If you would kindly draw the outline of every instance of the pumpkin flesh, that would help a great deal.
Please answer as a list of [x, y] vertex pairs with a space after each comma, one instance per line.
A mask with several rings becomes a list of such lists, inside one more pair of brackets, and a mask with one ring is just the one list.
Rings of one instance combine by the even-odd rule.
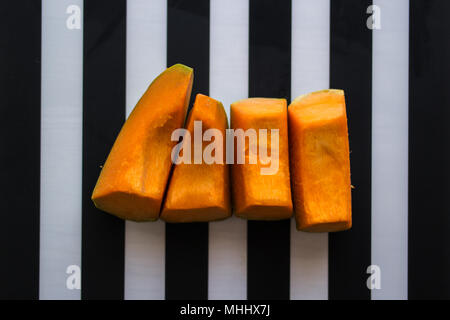
[[124, 219], [139, 221], [156, 220], [159, 215], [162, 201], [172, 164], [171, 159], [171, 150], [177, 141], [171, 141], [171, 135], [174, 130], [183, 126], [185, 119], [193, 81], [193, 70], [185, 65], [177, 64], [167, 69], [152, 82], [124, 124], [118, 136], [102, 169], [92, 195], [93, 202], [100, 209]]
[[351, 205], [351, 193], [349, 147], [346, 110], [344, 92], [340, 90], [324, 90], [299, 97], [293, 101], [288, 110], [292, 185], [295, 215], [297, 229], [310, 232], [332, 232], [346, 230], [352, 226]]
[[210, 129], [217, 129], [220, 133], [220, 137], [215, 137], [208, 141], [202, 139], [202, 156], [206, 147], [219, 138], [216, 145], [223, 150], [225, 146], [225, 131], [228, 127], [228, 120], [222, 103], [202, 94], [197, 94], [193, 108], [189, 115], [186, 128], [190, 134], [183, 142], [183, 149], [190, 147], [191, 151], [191, 156], [188, 163], [180, 163], [175, 165], [168, 189], [166, 198], [161, 215], [161, 219], [167, 222], [201, 222], [225, 219], [231, 215], [229, 184], [229, 167], [226, 163], [224, 151], [218, 161], [211, 163], [205, 163], [203, 155], [200, 164], [194, 163], [194, 121], [201, 121], [202, 127], [201, 135]]
[[[235, 139], [234, 144], [234, 162], [232, 166], [232, 188], [234, 211], [236, 216], [251, 220], [278, 220], [290, 218], [293, 213], [291, 195], [288, 146], [287, 111], [287, 104], [285, 99], [260, 98], [251, 98], [238, 101], [231, 105], [231, 128], [236, 130], [240, 129], [244, 130], [253, 129], [257, 135], [257, 144], [256, 149], [258, 155], [256, 164], [250, 164], [250, 140], [246, 138], [245, 143], [240, 146]], [[261, 146], [267, 149], [267, 155], [271, 155], [277, 149], [278, 159], [272, 158], [272, 162], [278, 160], [278, 170], [272, 174], [263, 174], [261, 169], [270, 167], [271, 164], [262, 163], [259, 151]], [[241, 164], [237, 163], [237, 154], [243, 151], [238, 148], [245, 148], [245, 163]], [[272, 143], [272, 129], [279, 130], [278, 146]], [[260, 139], [260, 129], [267, 129], [267, 134], [266, 142]]]

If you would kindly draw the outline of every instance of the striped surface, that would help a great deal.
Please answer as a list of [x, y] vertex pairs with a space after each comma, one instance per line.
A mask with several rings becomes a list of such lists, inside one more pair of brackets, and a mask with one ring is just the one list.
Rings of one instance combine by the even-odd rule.
[[[185, 298], [212, 299], [390, 299], [450, 298], [450, 214], [446, 198], [449, 193], [449, 130], [447, 126], [449, 95], [445, 85], [450, 69], [448, 58], [450, 48], [445, 41], [450, 33], [445, 17], [450, 5], [446, 0], [294, 0], [290, 1], [188, 0], [120, 0], [116, 1], [20, 0], [0, 3], [0, 108], [3, 118], [1, 146], [0, 186], [2, 223], [0, 229], [0, 298], [51, 299], [174, 299]], [[94, 208], [89, 197], [106, 156], [124, 120], [153, 78], [169, 65], [179, 62], [195, 67], [194, 93], [202, 92], [223, 101], [228, 113], [232, 101], [251, 96], [271, 96], [292, 99], [305, 92], [331, 87], [344, 88], [347, 96], [352, 168], [353, 230], [338, 234], [308, 234], [296, 232], [292, 221], [261, 223], [232, 218], [223, 222], [186, 225], [123, 222]], [[78, 266], [82, 272], [81, 289], [67, 287], [67, 277], [76, 275]], [[367, 19], [380, 16], [374, 22], [375, 30], [367, 29]], [[77, 11], [81, 20], [77, 28]]]
[[450, 299], [450, 245], [450, 209], [447, 197], [450, 192], [450, 152], [448, 147], [450, 142], [450, 129], [447, 121], [450, 115], [450, 93], [445, 84], [447, 80], [447, 73], [450, 69], [448, 57], [450, 53], [450, 44], [441, 40], [450, 37], [450, 28], [444, 23], [440, 23], [450, 7], [449, 1], [434, 1], [428, 2], [413, 0], [410, 6], [409, 103], [409, 179], [409, 236], [408, 293], [410, 298]]
[[[285, 18], [291, 16], [291, 0], [278, 1], [264, 0], [250, 0], [249, 43], [249, 97], [276, 97], [285, 98], [290, 102], [291, 62], [291, 20]], [[290, 220], [283, 221], [248, 221], [247, 226], [247, 299], [289, 299], [290, 259]]]
[[[209, 34], [210, 20], [209, 15], [210, 5], [209, 0], [199, 0], [195, 2], [183, 0], [167, 0], [167, 66], [181, 62], [195, 69], [193, 88], [189, 108], [191, 108], [197, 93], [209, 94]], [[208, 277], [208, 223], [197, 223], [193, 224], [166, 224], [165, 285], [165, 299], [207, 299]]]
[[124, 221], [111, 215], [106, 214], [96, 208], [91, 200], [91, 195], [102, 166], [111, 148], [125, 118], [126, 12], [126, 0], [120, 0], [112, 2], [106, 0], [98, 1], [92, 1], [84, 0], [83, 54], [83, 145], [82, 218], [82, 288], [81, 295], [82, 299], [122, 299], [124, 295], [124, 236], [125, 226]]
[[351, 154], [351, 180], [354, 187], [352, 194], [352, 229], [347, 232], [329, 234], [329, 298], [334, 299], [371, 299], [365, 281], [367, 277], [365, 270], [371, 263], [371, 159], [372, 107], [372, 30], [368, 29], [361, 14], [372, 4], [372, 0], [335, 0], [331, 2], [330, 13], [330, 87], [344, 89], [346, 96], [350, 150]]
[[41, 142], [40, 138], [41, 122], [41, 80], [40, 73], [41, 51], [41, 1], [18, 0], [0, 2], [0, 103], [1, 117], [4, 121], [1, 130], [0, 150], [2, 150], [0, 160], [0, 211], [3, 219], [0, 225], [0, 298], [25, 299], [37, 299], [39, 295], [40, 213], [40, 162]]

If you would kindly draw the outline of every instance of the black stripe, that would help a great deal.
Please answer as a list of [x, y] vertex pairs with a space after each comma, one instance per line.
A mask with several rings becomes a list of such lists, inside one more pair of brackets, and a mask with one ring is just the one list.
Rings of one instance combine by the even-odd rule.
[[83, 173], [82, 192], [83, 196], [82, 233], [82, 299], [122, 299], [124, 295], [124, 221], [96, 209], [90, 198], [100, 172], [100, 167], [104, 162], [125, 119], [125, 86], [126, 22], [126, 0], [109, 1], [105, 0], [90, 1], [84, 0], [84, 68], [83, 91]]
[[410, 299], [450, 299], [450, 207], [448, 199], [450, 194], [450, 129], [449, 125], [450, 115], [450, 91], [448, 85], [448, 78], [450, 74], [450, 27], [447, 21], [450, 10], [450, 1], [441, 0], [429, 1], [411, 0], [410, 5], [410, 20], [409, 127], [409, 244], [408, 293]]
[[41, 1], [35, 0], [0, 1], [0, 105], [2, 124], [0, 128], [0, 150], [2, 150], [0, 160], [0, 210], [2, 217], [0, 225], [0, 299], [38, 299], [39, 291], [39, 240], [40, 218], [39, 214], [40, 200], [40, 135], [41, 105], [40, 101], [41, 91]]
[[367, 11], [368, 6], [372, 4], [372, 0], [331, 0], [331, 14], [330, 81], [330, 88], [345, 89], [347, 108], [351, 156], [351, 176], [353, 188], [352, 196], [353, 228], [348, 231], [330, 234], [329, 239], [329, 299], [370, 299], [370, 292], [366, 285], [367, 278], [366, 269], [371, 263], [371, 148], [372, 106], [371, 102], [372, 74], [372, 31], [366, 27]]
[[[250, 0], [249, 41], [249, 97], [263, 97], [286, 98], [289, 103], [290, 98], [291, 76], [291, 1]], [[273, 222], [255, 221], [248, 221], [248, 256], [247, 293], [248, 299], [289, 299], [290, 293], [290, 220]]]
[[[172, 224], [166, 223], [166, 261], [165, 270], [166, 290], [165, 295], [167, 299], [207, 299], [208, 275], [208, 223]], [[178, 62], [194, 68], [194, 83], [191, 98], [191, 104], [197, 93], [209, 94], [209, 29], [210, 21], [209, 17], [210, 5], [209, 0], [190, 1], [186, 0], [168, 0], [168, 10], [167, 61], [168, 67]]]

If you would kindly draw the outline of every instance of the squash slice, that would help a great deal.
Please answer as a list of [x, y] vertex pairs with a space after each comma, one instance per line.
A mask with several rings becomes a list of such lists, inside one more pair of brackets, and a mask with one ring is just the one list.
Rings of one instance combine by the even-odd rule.
[[[185, 136], [181, 144], [183, 148], [182, 152], [186, 152], [186, 147], [191, 149], [190, 157], [184, 162], [175, 165], [168, 189], [166, 198], [161, 215], [161, 219], [167, 222], [200, 222], [218, 220], [227, 218], [231, 215], [229, 187], [229, 169], [225, 159], [225, 131], [229, 125], [222, 103], [202, 94], [198, 94], [187, 121], [187, 129], [190, 136]], [[200, 138], [199, 153], [201, 158], [196, 158], [202, 163], [195, 163], [195, 153], [194, 146], [195, 140], [194, 124], [198, 126], [201, 120]], [[208, 139], [203, 139], [205, 134], [215, 129], [218, 134]], [[216, 146], [214, 152], [206, 152], [209, 146]], [[210, 155], [218, 157], [213, 159]]]
[[[232, 166], [232, 188], [234, 211], [237, 216], [252, 220], [279, 220], [291, 218], [293, 213], [290, 182], [288, 144], [287, 113], [287, 104], [285, 99], [259, 98], [251, 98], [238, 101], [231, 105], [231, 128], [235, 130], [234, 153], [234, 162]], [[244, 143], [238, 144], [239, 136], [235, 133], [241, 129], [248, 134], [244, 139]], [[245, 163], [239, 163], [238, 154], [245, 153]], [[252, 129], [256, 134], [256, 142], [250, 139]], [[261, 155], [261, 148], [266, 151], [265, 157], [271, 157], [270, 161]], [[264, 141], [261, 139], [262, 129], [266, 132]], [[275, 138], [275, 134], [272, 130], [278, 131], [278, 142]], [[251, 162], [257, 152], [256, 163]]]
[[167, 69], [154, 80], [137, 104], [122, 128], [103, 167], [92, 195], [92, 199], [98, 208], [121, 218], [139, 221], [154, 220], [158, 218], [164, 193], [172, 165], [171, 158], [171, 151], [177, 141], [170, 141], [173, 130], [183, 127], [191, 92], [193, 80], [193, 70], [185, 65], [177, 64]]
[[349, 147], [346, 110], [344, 92], [340, 90], [323, 90], [298, 97], [291, 104], [288, 109], [292, 188], [297, 229], [309, 232], [332, 232], [346, 230], [352, 226], [351, 203], [351, 193]]

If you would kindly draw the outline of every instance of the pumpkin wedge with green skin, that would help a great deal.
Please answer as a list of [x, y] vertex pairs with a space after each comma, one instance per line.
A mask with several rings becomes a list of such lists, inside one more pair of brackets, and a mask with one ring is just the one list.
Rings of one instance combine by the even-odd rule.
[[171, 159], [171, 152], [177, 141], [171, 141], [171, 134], [175, 129], [183, 127], [192, 88], [193, 78], [193, 69], [178, 63], [163, 72], [153, 81], [139, 101], [123, 126], [117, 138], [103, 167], [92, 195], [93, 203], [100, 209], [124, 219], [139, 221], [156, 220], [159, 216], [162, 201], [172, 164]]
[[295, 214], [298, 230], [310, 232], [332, 232], [346, 230], [352, 227], [351, 202], [351, 193], [349, 147], [346, 110], [344, 92], [340, 90], [323, 90], [298, 97], [291, 104], [288, 109], [291, 174]]
[[[229, 167], [226, 163], [225, 152], [217, 153], [217, 158], [208, 160], [203, 156], [200, 163], [194, 163], [194, 122], [201, 121], [202, 130], [201, 134], [203, 135], [212, 130], [217, 130], [218, 135], [211, 138], [211, 142], [202, 140], [202, 155], [210, 155], [206, 150], [211, 144], [216, 145], [215, 152], [220, 152], [225, 146], [225, 131], [228, 126], [227, 116], [221, 102], [204, 95], [198, 94], [188, 118], [186, 127], [190, 137], [183, 140], [184, 148], [191, 148], [191, 156], [188, 163], [180, 163], [174, 166], [173, 173], [168, 189], [164, 207], [161, 214], [161, 219], [167, 222], [196, 222], [220, 220], [231, 216], [229, 173]], [[222, 141], [216, 141], [219, 137]]]

